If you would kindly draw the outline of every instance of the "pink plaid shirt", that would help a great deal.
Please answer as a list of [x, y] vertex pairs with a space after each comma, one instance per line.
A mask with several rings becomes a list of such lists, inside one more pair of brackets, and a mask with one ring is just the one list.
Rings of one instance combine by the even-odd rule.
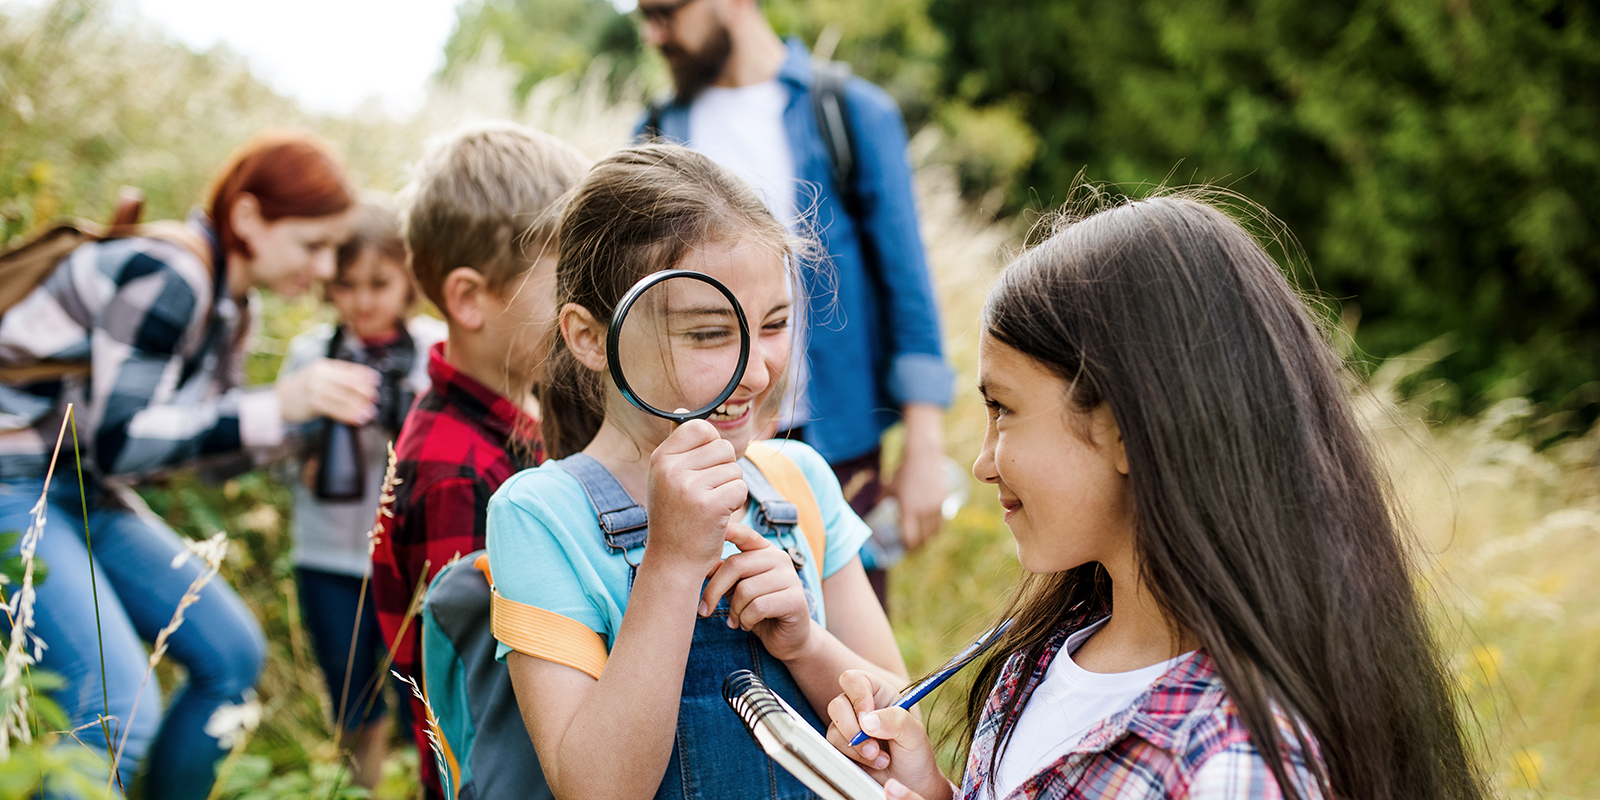
[[[1077, 746], [1023, 783], [1004, 800], [1066, 800], [1070, 798], [1146, 798], [1191, 797], [1275, 800], [1285, 796], [1251, 739], [1209, 656], [1202, 650], [1187, 654], [1128, 708], [1097, 723]], [[1031, 682], [1020, 687], [1022, 654], [1013, 655], [984, 708], [970, 755], [959, 800], [990, 800], [989, 765], [1002, 719], [1001, 708], [1019, 690], [1030, 696], [1071, 632], [1097, 620], [1088, 616], [1054, 634], [1040, 659]], [[1305, 800], [1321, 798], [1316, 779], [1283, 714], [1275, 709], [1288, 775]], [[1310, 758], [1321, 762], [1313, 741]]]

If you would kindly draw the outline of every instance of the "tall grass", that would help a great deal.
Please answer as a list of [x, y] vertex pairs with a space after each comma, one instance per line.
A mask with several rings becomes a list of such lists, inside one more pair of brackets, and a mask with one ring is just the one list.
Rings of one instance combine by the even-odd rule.
[[[1504, 402], [1476, 418], [1425, 424], [1421, 410], [1401, 403], [1394, 390], [1420, 360], [1397, 359], [1378, 371], [1359, 396], [1416, 536], [1420, 577], [1499, 795], [1600, 797], [1600, 582], [1591, 577], [1600, 569], [1600, 433], [1537, 452], [1524, 432], [1537, 423], [1538, 411], [1519, 399]], [[200, 198], [206, 178], [230, 149], [264, 127], [292, 126], [313, 128], [341, 148], [366, 187], [396, 190], [428, 136], [473, 119], [512, 118], [538, 125], [597, 157], [625, 141], [639, 106], [609, 101], [602, 71], [543, 82], [520, 107], [512, 101], [515, 76], [490, 58], [431, 90], [424, 108], [409, 119], [312, 117], [255, 80], [236, 56], [220, 51], [197, 55], [140, 26], [125, 23], [96, 0], [65, 0], [0, 16], [0, 235], [14, 236], [58, 212], [105, 217], [118, 184], [143, 186], [154, 216], [177, 216]], [[289, 491], [269, 473], [255, 472], [212, 486], [190, 473], [168, 475], [141, 489], [152, 508], [182, 533], [199, 540], [225, 528], [234, 539], [220, 573], [254, 611], [268, 636], [269, 656], [258, 688], [262, 720], [252, 736], [240, 738], [215, 795], [226, 799], [351, 795], [329, 721], [333, 714], [301, 625], [288, 551]], [[927, 547], [909, 557], [892, 575], [892, 620], [911, 670], [925, 671], [985, 627], [1020, 573], [993, 491], [974, 485], [973, 500]], [[981, 441], [984, 414], [975, 394], [977, 313], [988, 284], [1018, 237], [1015, 221], [993, 219], [960, 203], [954, 177], [933, 163], [943, 143], [926, 132], [913, 140], [921, 212], [959, 391], [947, 425], [948, 449], [969, 464]], [[254, 381], [271, 380], [289, 337], [325, 314], [312, 303], [271, 298], [248, 367]], [[416, 754], [396, 756], [378, 797], [410, 797]], [[936, 734], [954, 725], [956, 699], [965, 689], [958, 678], [941, 691], [929, 717]], [[46, 767], [54, 752], [21, 749], [0, 770], [0, 775]], [[162, 685], [176, 685], [182, 670], [161, 664]], [[956, 753], [943, 753], [952, 775], [961, 769]], [[14, 795], [1, 780], [0, 798]]]

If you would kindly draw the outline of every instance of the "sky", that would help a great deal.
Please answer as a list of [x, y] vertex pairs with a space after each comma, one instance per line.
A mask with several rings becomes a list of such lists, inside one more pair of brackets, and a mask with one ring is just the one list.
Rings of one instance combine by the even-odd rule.
[[456, 0], [125, 0], [138, 14], [193, 49], [206, 50], [221, 42], [244, 56], [256, 76], [279, 92], [299, 100], [309, 111], [345, 113], [376, 96], [392, 113], [405, 114], [421, 106], [427, 79], [443, 64], [443, 45], [454, 27]]

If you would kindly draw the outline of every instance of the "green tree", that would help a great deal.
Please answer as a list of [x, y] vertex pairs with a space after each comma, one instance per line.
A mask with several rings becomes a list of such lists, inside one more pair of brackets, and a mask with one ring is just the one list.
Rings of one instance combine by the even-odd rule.
[[1448, 332], [1459, 349], [1439, 366], [1470, 399], [1513, 389], [1554, 401], [1600, 378], [1600, 282], [1600, 33], [1593, 4], [1552, 0], [1353, 0], [1318, 3], [1288, 0], [1140, 0], [1106, 4], [1087, 0], [931, 0], [930, 14], [949, 42], [943, 90], [979, 107], [1003, 102], [1019, 109], [1043, 142], [1013, 203], [1059, 201], [1081, 169], [1092, 179], [1131, 183], [1222, 181], [1277, 213], [1302, 240], [1320, 290], [1360, 306], [1359, 344], [1373, 356], [1390, 356]]
[[[974, 197], [1005, 187], [1033, 157], [1037, 139], [1011, 104], [993, 104], [979, 110], [951, 99], [943, 92], [941, 66], [945, 50], [944, 37], [927, 18], [927, 0], [886, 0], [865, 4], [843, 0], [763, 0], [762, 7], [780, 36], [797, 36], [835, 59], [849, 62], [857, 74], [882, 86], [898, 103], [912, 132], [933, 124], [945, 135], [935, 158], [956, 167], [965, 191]], [[472, 0], [459, 7], [457, 27], [447, 43], [443, 74], [448, 77], [498, 47], [501, 59], [519, 71], [517, 91], [521, 100], [539, 81], [560, 73], [585, 69], [593, 58], [603, 56], [614, 64], [614, 87], [622, 86], [622, 78], [633, 78], [633, 86], [651, 96], [669, 88], [661, 62], [642, 45], [632, 20], [606, 0]]]
[[491, 55], [490, 48], [498, 48], [499, 58], [520, 72], [516, 90], [520, 101], [542, 79], [569, 72], [583, 71], [597, 55], [611, 59], [617, 76], [631, 75], [639, 66], [643, 53], [636, 30], [628, 17], [618, 12], [609, 0], [469, 0], [457, 8], [457, 23], [444, 48], [443, 76], [448, 78], [480, 58]]

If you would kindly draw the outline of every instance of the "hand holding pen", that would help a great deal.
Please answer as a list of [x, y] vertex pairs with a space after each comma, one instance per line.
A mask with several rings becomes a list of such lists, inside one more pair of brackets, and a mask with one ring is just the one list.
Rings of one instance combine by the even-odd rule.
[[[926, 678], [907, 688], [892, 706], [904, 709], [909, 709], [924, 697], [997, 643], [1013, 623], [1009, 618], [983, 634]], [[849, 742], [851, 747], [859, 746], [869, 738], [865, 732], [858, 732]]]

